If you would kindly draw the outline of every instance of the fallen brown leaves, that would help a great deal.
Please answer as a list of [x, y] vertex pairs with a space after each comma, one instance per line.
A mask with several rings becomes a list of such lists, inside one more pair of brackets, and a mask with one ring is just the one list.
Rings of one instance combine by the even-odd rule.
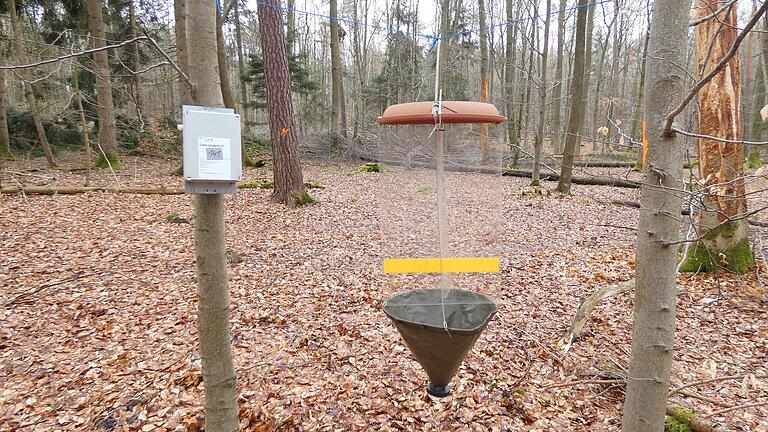
[[[612, 199], [636, 200], [638, 191], [575, 185], [573, 198], [524, 198], [517, 194], [527, 181], [504, 177], [505, 257], [509, 264], [494, 295], [501, 313], [489, 326], [453, 381], [454, 395], [442, 401], [429, 398], [424, 391], [425, 377], [380, 309], [387, 293], [380, 280], [380, 256], [374, 174], [346, 175], [353, 165], [310, 162], [305, 165], [306, 177], [328, 186], [312, 192], [319, 203], [292, 211], [270, 202], [268, 189], [242, 190], [227, 199], [228, 244], [232, 303], [231, 330], [238, 377], [241, 428], [250, 431], [295, 430], [367, 430], [578, 431], [619, 430], [622, 388], [598, 382], [556, 387], [582, 378], [584, 371], [619, 371], [627, 365], [630, 344], [631, 296], [612, 297], [596, 308], [582, 336], [563, 358], [555, 347], [581, 301], [600, 286], [633, 277], [633, 231], [598, 225], [635, 226], [637, 212], [605, 204]], [[196, 299], [192, 225], [167, 222], [170, 212], [193, 222], [191, 197], [122, 195], [91, 193], [73, 196], [0, 196], [0, 287], [0, 430], [199, 430], [203, 424], [201, 377], [196, 335]], [[766, 293], [756, 275], [718, 275], [680, 276], [678, 340], [672, 386], [731, 375], [744, 378], [705, 383], [686, 390], [732, 406], [766, 400], [768, 347]], [[129, 160], [117, 180], [125, 187], [180, 187], [180, 179], [165, 175], [175, 167], [175, 161]], [[751, 406], [719, 418], [736, 432], [768, 429], [766, 406]], [[36, 170], [35, 184], [81, 184], [81, 174]], [[707, 414], [724, 408], [680, 393], [672, 398]], [[102, 171], [96, 175], [96, 185], [114, 186], [114, 177]], [[12, 170], [19, 173], [42, 165], [37, 161], [17, 163]], [[264, 169], [247, 170], [248, 179], [269, 177]], [[754, 230], [758, 244], [767, 234]]]

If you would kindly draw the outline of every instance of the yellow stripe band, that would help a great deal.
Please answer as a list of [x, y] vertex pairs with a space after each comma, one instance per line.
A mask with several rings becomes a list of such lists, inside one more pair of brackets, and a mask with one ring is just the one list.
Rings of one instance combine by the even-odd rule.
[[500, 265], [500, 261], [498, 257], [495, 258], [445, 258], [441, 260], [440, 258], [413, 258], [391, 259], [384, 259], [384, 273], [439, 273], [443, 272], [448, 273], [494, 273], [499, 272]]

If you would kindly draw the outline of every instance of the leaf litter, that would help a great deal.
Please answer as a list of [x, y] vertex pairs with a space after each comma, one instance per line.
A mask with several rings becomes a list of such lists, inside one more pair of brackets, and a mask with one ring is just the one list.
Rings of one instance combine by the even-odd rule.
[[[231, 299], [231, 331], [238, 383], [241, 430], [351, 430], [584, 431], [619, 430], [624, 387], [594, 377], [621, 376], [629, 365], [632, 301], [629, 293], [606, 300], [595, 309], [581, 337], [565, 356], [556, 347], [581, 301], [601, 286], [633, 278], [636, 210], [609, 204], [610, 200], [639, 200], [638, 190], [573, 185], [573, 197], [528, 197], [525, 179], [503, 178], [505, 224], [500, 232], [504, 245], [502, 284], [492, 291], [500, 311], [469, 355], [452, 384], [455, 394], [439, 401], [424, 393], [425, 376], [380, 308], [390, 289], [383, 286], [375, 172], [347, 176], [354, 164], [307, 161], [304, 178], [327, 186], [311, 191], [318, 203], [295, 210], [271, 203], [268, 189], [247, 189], [226, 198], [227, 245]], [[0, 272], [0, 430], [89, 430], [194, 431], [203, 428], [203, 392], [197, 337], [192, 198], [185, 196], [156, 196], [91, 193], [63, 196], [1, 195]], [[756, 273], [679, 276], [677, 345], [672, 380], [673, 387], [714, 378], [739, 377], [690, 387], [700, 398], [676, 394], [670, 399], [705, 412], [767, 399], [768, 317], [764, 284], [766, 268], [762, 261]], [[167, 175], [179, 162], [138, 157], [117, 174], [120, 183], [138, 187], [181, 187], [181, 179]], [[83, 173], [44, 169], [39, 159], [6, 164], [15, 172], [35, 170], [37, 185], [82, 185]], [[736, 431], [768, 430], [768, 408], [759, 405], [714, 418]], [[246, 170], [246, 183], [271, 177], [271, 172], [264, 168]], [[114, 185], [115, 177], [105, 170], [95, 172], [94, 184]], [[763, 245], [768, 231], [752, 229], [754, 244]], [[170, 223], [167, 216], [173, 213], [192, 224]], [[619, 170], [594, 170], [599, 173], [621, 175]]]

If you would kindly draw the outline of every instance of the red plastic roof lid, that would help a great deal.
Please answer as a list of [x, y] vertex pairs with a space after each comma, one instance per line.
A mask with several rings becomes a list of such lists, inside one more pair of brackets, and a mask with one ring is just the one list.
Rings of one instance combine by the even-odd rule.
[[[487, 103], [463, 101], [442, 101], [442, 123], [489, 123], [498, 124], [506, 121], [506, 117], [501, 116], [494, 105]], [[413, 103], [406, 103], [389, 106], [377, 120], [380, 125], [408, 125], [431, 124], [435, 123], [432, 113], [433, 102], [417, 102]]]

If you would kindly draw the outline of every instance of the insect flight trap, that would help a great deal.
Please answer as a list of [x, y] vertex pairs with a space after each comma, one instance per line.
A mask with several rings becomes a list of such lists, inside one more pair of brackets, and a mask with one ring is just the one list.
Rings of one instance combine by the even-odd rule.
[[502, 214], [501, 166], [505, 148], [502, 138], [489, 133], [489, 125], [505, 121], [493, 105], [473, 102], [441, 101], [436, 90], [436, 101], [399, 104], [388, 107], [379, 118], [378, 157], [384, 166], [378, 176], [384, 281], [387, 298], [383, 310], [392, 321], [413, 355], [429, 376], [427, 391], [431, 396], [444, 397], [450, 394], [449, 384], [479, 337], [497, 311], [495, 302], [481, 292], [493, 295], [500, 290], [500, 265]]

